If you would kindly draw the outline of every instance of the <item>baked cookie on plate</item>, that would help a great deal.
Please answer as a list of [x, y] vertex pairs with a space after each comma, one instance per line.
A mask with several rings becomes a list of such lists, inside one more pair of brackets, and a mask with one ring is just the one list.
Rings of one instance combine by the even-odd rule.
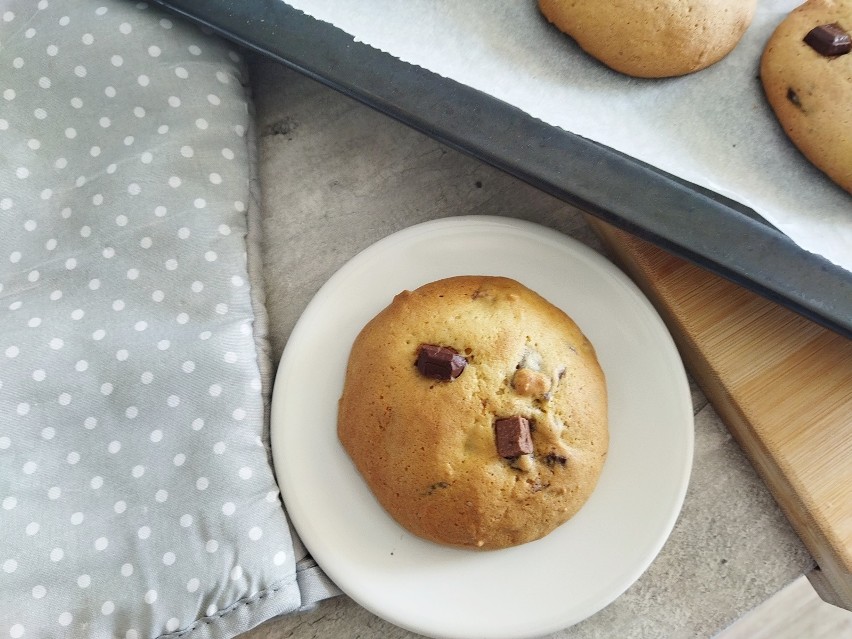
[[499, 549], [541, 538], [575, 515], [593, 493], [608, 451], [607, 396], [604, 375], [591, 344], [567, 314], [513, 279], [488, 276], [457, 276], [401, 293], [358, 334], [351, 351], [338, 413], [338, 438], [381, 505], [398, 523], [416, 535], [440, 544], [475, 549]]

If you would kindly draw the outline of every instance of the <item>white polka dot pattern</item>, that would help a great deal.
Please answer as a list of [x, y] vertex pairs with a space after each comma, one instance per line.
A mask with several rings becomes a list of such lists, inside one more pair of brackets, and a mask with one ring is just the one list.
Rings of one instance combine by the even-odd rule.
[[245, 252], [248, 191], [247, 106], [239, 57], [223, 43], [146, 5], [111, 1], [8, 0], [0, 17], [0, 429], [0, 638], [64, 636], [149, 637], [187, 631], [206, 615], [219, 619], [267, 594], [280, 599], [275, 615], [299, 607], [291, 541], [265, 448], [258, 445], [264, 421]]

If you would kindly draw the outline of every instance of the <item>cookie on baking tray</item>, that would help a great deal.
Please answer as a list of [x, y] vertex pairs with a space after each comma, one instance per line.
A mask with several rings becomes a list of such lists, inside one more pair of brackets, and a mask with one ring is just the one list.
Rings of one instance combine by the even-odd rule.
[[540, 296], [512, 279], [487, 276], [461, 276], [440, 280], [400, 294], [362, 329], [352, 346], [338, 413], [338, 438], [382, 507], [401, 525], [420, 537], [442, 544], [473, 549], [499, 549], [542, 538], [573, 516], [590, 497], [601, 473], [608, 449], [607, 400], [604, 376], [592, 345], [567, 315]]
[[616, 71], [636, 77], [653, 78], [680, 76], [703, 69], [717, 62], [734, 49], [750, 24], [756, 7], [756, 0], [663, 0], [659, 2], [618, 0], [538, 0], [539, 9], [548, 20], [575, 40], [582, 49]]
[[852, 0], [810, 0], [789, 14], [776, 29], [767, 44], [761, 59], [760, 72], [762, 84], [768, 101], [789, 138], [810, 161], [848, 192], [852, 193], [852, 51]]

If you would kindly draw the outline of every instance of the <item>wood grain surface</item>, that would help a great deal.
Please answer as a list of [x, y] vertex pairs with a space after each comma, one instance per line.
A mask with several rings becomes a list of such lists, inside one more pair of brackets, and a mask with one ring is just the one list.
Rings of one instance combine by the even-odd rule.
[[752, 462], [818, 564], [810, 581], [827, 602], [852, 610], [852, 342], [776, 304], [628, 234], [590, 217], [589, 221], [611, 253], [654, 303], [676, 340], [685, 363]]

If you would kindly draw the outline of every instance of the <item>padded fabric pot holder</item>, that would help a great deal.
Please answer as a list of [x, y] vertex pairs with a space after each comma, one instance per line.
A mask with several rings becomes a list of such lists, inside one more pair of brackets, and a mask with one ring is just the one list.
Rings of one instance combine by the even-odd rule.
[[265, 360], [262, 305], [257, 304], [250, 231], [252, 146], [249, 108], [240, 57], [223, 42], [146, 5], [114, 1], [5, 0], [0, 6], [0, 430], [0, 637], [230, 637], [276, 615], [295, 610], [334, 591], [319, 571], [298, 573], [301, 545], [292, 539], [271, 468], [264, 420]]

